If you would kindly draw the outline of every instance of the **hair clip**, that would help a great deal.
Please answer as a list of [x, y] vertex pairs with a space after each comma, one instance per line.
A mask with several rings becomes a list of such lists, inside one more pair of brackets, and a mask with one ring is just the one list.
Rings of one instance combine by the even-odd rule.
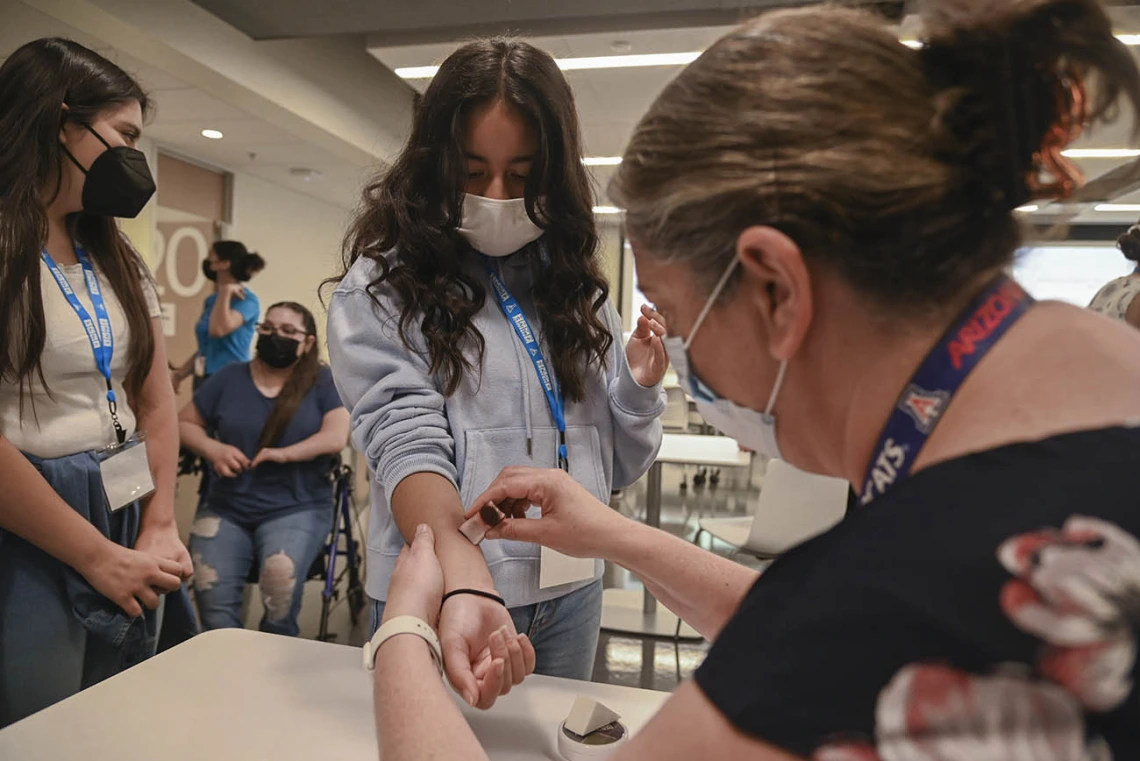
[[[1027, 174], [1026, 185], [1032, 199], [1055, 198], [1064, 199], [1070, 196], [1085, 183], [1085, 178], [1079, 167], [1063, 155], [1063, 151], [1082, 134], [1087, 118], [1087, 96], [1084, 83], [1080, 76], [1072, 75], [1062, 79], [1056, 90], [1058, 119], [1045, 135], [1041, 149], [1034, 156], [1033, 169]], [[1051, 177], [1052, 181], [1042, 181], [1042, 173]]]

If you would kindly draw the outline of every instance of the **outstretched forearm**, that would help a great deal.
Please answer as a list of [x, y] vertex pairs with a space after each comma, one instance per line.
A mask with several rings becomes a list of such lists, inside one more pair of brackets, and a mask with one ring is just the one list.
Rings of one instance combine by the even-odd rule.
[[629, 520], [612, 538], [604, 556], [630, 571], [640, 579], [657, 599], [710, 641], [714, 640], [736, 611], [740, 603], [759, 576], [757, 572], [700, 548], [669, 533]]

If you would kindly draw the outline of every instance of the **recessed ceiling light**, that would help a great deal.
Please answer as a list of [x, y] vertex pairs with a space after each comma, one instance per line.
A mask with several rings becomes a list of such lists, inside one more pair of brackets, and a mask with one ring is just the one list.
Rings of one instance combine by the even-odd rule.
[[324, 175], [319, 171], [307, 168], [291, 168], [289, 171], [291, 175], [305, 182], [309, 182], [321, 179]]
[[618, 156], [607, 157], [603, 156], [599, 157], [587, 157], [583, 158], [582, 163], [587, 166], [614, 166], [622, 163], [622, 157]]
[[1025, 205], [1017, 208], [1015, 211], [1023, 213], [1031, 213], [1035, 212], [1039, 210], [1039, 205]]
[[620, 208], [613, 206], [593, 206], [593, 212], [598, 215], [613, 215], [623, 213]]
[[923, 43], [918, 40], [914, 39], [903, 39], [899, 41], [904, 45], [910, 48], [915, 49], [919, 49], [923, 47]]
[[224, 136], [222, 132], [218, 130], [214, 129], [204, 129], [201, 131], [201, 135], [206, 138], [214, 140], [221, 140]]
[[[621, 68], [686, 65], [697, 59], [701, 54], [700, 50], [691, 52], [623, 55], [556, 59], [556, 63], [563, 71], [578, 70]], [[404, 79], [427, 79], [433, 77], [438, 71], [439, 66], [417, 66], [415, 67], [399, 67], [394, 70], [397, 75]]]
[[1140, 46], [1140, 34], [1119, 34], [1115, 37], [1127, 46]]
[[1140, 157], [1140, 149], [1110, 148], [1104, 149], [1070, 149], [1062, 151], [1062, 155], [1069, 158], [1100, 159], [1125, 158], [1133, 158]]
[[1105, 204], [1100, 204], [1095, 207], [1095, 211], [1099, 212], [1114, 213], [1140, 213], [1140, 204], [1119, 204], [1107, 203]]

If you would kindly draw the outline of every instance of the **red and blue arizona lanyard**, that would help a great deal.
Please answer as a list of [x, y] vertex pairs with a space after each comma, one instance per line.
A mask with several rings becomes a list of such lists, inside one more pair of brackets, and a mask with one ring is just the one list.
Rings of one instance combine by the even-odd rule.
[[86, 252], [76, 245], [75, 252], [83, 271], [87, 288], [96, 316], [94, 321], [80, 301], [70, 283], [46, 249], [42, 251], [41, 256], [65, 297], [82, 322], [93, 351], [97, 370], [104, 378], [107, 390], [106, 397], [118, 442], [121, 446], [126, 441], [126, 433], [117, 416], [117, 400], [112, 384], [112, 362], [114, 351], [114, 341], [111, 323], [96, 273]]
[[870, 462], [859, 502], [865, 506], [908, 476], [919, 453], [946, 410], [952, 397], [986, 354], [1035, 302], [1015, 281], [1004, 275], [994, 280], [966, 309], [928, 354], [903, 391], [881, 435]]
[[558, 459], [558, 467], [568, 471], [568, 450], [566, 442], [566, 426], [563, 399], [552, 371], [545, 359], [540, 346], [537, 335], [532, 329], [521, 307], [494, 269], [491, 262], [488, 258], [485, 263], [488, 276], [502, 311], [513, 328], [532, 362], [548, 403], [559, 434]]

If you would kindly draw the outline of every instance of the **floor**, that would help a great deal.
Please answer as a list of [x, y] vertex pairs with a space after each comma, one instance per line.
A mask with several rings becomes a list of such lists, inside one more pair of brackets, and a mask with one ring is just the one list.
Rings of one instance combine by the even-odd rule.
[[[691, 675], [704, 658], [708, 645], [702, 641], [676, 643], [672, 640], [653, 640], [603, 633], [600, 638], [592, 681], [642, 688], [669, 691]], [[747, 469], [724, 470], [715, 486], [706, 481], [701, 485], [693, 484], [697, 468], [666, 465], [663, 472], [662, 529], [689, 540], [696, 534], [698, 517], [746, 516], [755, 510], [759, 490], [748, 478]], [[353, 645], [363, 644], [365, 620], [353, 627], [344, 599], [331, 605], [329, 629], [336, 642]], [[315, 638], [318, 633], [322, 603], [320, 582], [311, 581], [307, 583], [300, 621], [303, 637]], [[647, 482], [644, 478], [613, 501], [612, 506], [632, 518], [643, 518]], [[617, 566], [607, 566], [604, 586], [641, 590], [640, 581]], [[732, 548], [707, 537], [702, 540], [704, 548], [759, 569], [759, 563], [747, 557], [734, 555]], [[259, 594], [255, 587], [247, 587], [246, 625], [255, 629], [261, 613]], [[688, 488], [680, 489], [683, 477]]]

